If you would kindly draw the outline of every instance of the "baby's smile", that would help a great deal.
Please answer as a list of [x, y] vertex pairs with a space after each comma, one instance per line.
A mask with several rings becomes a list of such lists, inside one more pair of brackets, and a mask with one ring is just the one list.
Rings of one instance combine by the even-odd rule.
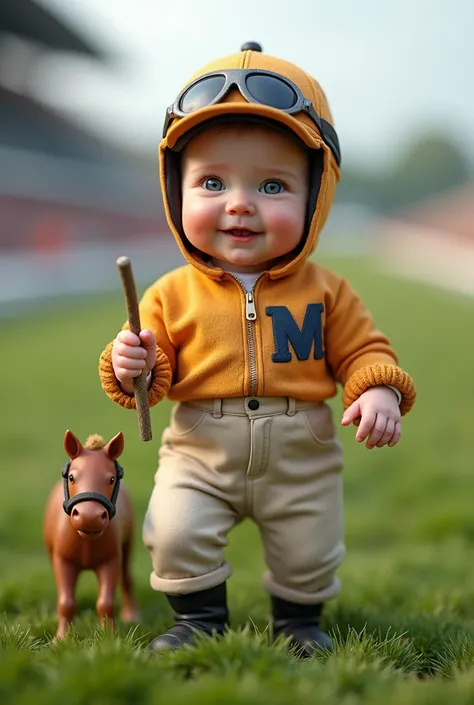
[[232, 240], [242, 242], [248, 242], [261, 233], [259, 232], [244, 228], [231, 228], [220, 231], [226, 235]]

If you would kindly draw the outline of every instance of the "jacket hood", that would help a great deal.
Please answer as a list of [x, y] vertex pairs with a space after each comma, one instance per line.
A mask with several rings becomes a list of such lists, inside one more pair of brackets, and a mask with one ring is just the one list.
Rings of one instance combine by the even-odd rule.
[[[181, 197], [180, 152], [184, 144], [197, 132], [218, 120], [234, 118], [245, 120], [271, 121], [274, 125], [291, 132], [309, 149], [312, 171], [305, 233], [299, 250], [270, 270], [270, 277], [277, 278], [286, 275], [305, 260], [316, 247], [320, 232], [326, 220], [333, 202], [336, 185], [340, 177], [340, 170], [333, 152], [323, 139], [316, 124], [307, 112], [301, 112], [291, 115], [276, 108], [259, 103], [251, 103], [234, 87], [225, 96], [221, 102], [200, 108], [181, 117], [173, 118], [160, 144], [159, 151], [159, 174], [167, 221], [186, 260], [216, 279], [223, 274], [220, 269], [211, 269], [193, 249], [187, 240], [181, 225]], [[332, 126], [333, 120], [324, 92], [317, 81], [293, 63], [257, 51], [245, 50], [210, 62], [194, 74], [185, 85], [208, 73], [225, 69], [261, 69], [277, 73], [295, 83], [305, 98], [310, 101], [317, 115]]]

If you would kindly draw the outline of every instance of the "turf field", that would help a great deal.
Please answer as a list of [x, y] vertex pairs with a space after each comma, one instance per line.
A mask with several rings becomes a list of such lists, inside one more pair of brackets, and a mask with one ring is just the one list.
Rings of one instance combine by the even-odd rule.
[[[147, 651], [148, 639], [168, 626], [171, 614], [163, 598], [149, 588], [149, 559], [138, 534], [133, 568], [144, 622], [134, 627], [120, 625], [116, 634], [97, 630], [94, 609], [96, 594], [95, 577], [86, 573], [78, 583], [79, 615], [74, 633], [62, 644], [50, 644], [56, 627], [54, 582], [40, 533], [45, 500], [65, 461], [61, 438], [68, 427], [83, 440], [94, 431], [108, 439], [122, 429], [126, 447], [121, 459], [140, 525], [151, 489], [159, 438], [171, 408], [166, 402], [152, 410], [153, 443], [139, 442], [135, 413], [118, 408], [102, 393], [96, 374], [97, 357], [106, 342], [113, 337], [125, 313], [121, 295], [71, 302], [1, 322], [2, 407], [0, 429], [0, 701], [4, 705], [155, 704], [241, 704], [334, 703], [341, 705], [474, 703], [474, 430], [474, 301], [412, 282], [383, 276], [374, 265], [339, 259], [328, 264], [349, 277], [397, 348], [402, 365], [416, 378], [420, 401], [404, 422], [402, 440], [396, 448], [367, 450], [353, 441], [354, 429], [340, 429], [347, 456], [345, 473], [347, 557], [340, 571], [344, 591], [327, 607], [324, 623], [336, 639], [335, 654], [303, 664], [288, 656], [283, 645], [269, 645], [267, 600], [259, 580], [263, 567], [259, 538], [250, 522], [233, 531], [227, 556], [235, 568], [229, 586], [233, 629], [222, 642], [203, 641], [198, 647], [151, 661]], [[341, 410], [339, 398], [333, 404], [337, 415]]]

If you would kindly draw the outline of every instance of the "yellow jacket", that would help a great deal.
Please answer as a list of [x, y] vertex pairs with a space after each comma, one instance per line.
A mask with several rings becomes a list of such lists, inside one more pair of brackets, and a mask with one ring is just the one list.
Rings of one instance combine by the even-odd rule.
[[[314, 249], [332, 203], [335, 187], [340, 175], [334, 156], [306, 114], [289, 115], [265, 105], [248, 102], [235, 90], [222, 103], [202, 108], [182, 118], [174, 119], [160, 146], [160, 178], [168, 222], [188, 264], [165, 275], [147, 290], [140, 304], [141, 326], [153, 330], [157, 339], [157, 361], [149, 394], [150, 406], [166, 397], [178, 401], [217, 397], [282, 396], [306, 400], [325, 400], [335, 395], [337, 382], [343, 385], [343, 402], [346, 407], [369, 387], [382, 384], [395, 386], [402, 393], [401, 412], [406, 413], [414, 403], [416, 394], [412, 378], [397, 365], [397, 358], [386, 337], [375, 328], [372, 318], [346, 280], [307, 259]], [[186, 132], [200, 126], [200, 122], [230, 113], [247, 114], [276, 121], [293, 130], [305, 143], [321, 166], [308, 221], [308, 227], [300, 249], [260, 276], [251, 294], [247, 294], [235, 276], [208, 265], [204, 256], [189, 247], [181, 226], [179, 197], [175, 188], [179, 174], [177, 144]], [[295, 82], [324, 119], [332, 123], [332, 117], [322, 89], [314, 79], [293, 64], [254, 51], [245, 51], [210, 64], [195, 76], [223, 68], [260, 68], [277, 72]], [[135, 408], [135, 399], [122, 391], [111, 367], [111, 342], [101, 355], [99, 369], [103, 388], [114, 401], [127, 408]]]
[[[156, 333], [159, 357], [150, 394], [150, 403], [154, 404], [164, 396], [179, 401], [213, 397], [288, 396], [306, 400], [324, 400], [336, 395], [336, 381], [344, 385], [344, 402], [347, 406], [368, 387], [379, 384], [391, 384], [402, 392], [402, 414], [410, 408], [414, 400], [413, 384], [410, 377], [397, 366], [397, 359], [386, 338], [374, 327], [372, 318], [345, 280], [312, 262], [307, 262], [290, 275], [275, 281], [265, 272], [257, 282], [252, 296], [246, 296], [239, 282], [230, 274], [212, 269], [212, 277], [187, 264], [164, 276], [148, 289], [140, 304], [141, 325]], [[133, 409], [135, 400], [121, 390], [111, 368], [111, 342], [102, 355], [100, 369], [104, 389], [115, 402]], [[256, 319], [246, 319], [246, 309], [251, 316], [255, 309]]]

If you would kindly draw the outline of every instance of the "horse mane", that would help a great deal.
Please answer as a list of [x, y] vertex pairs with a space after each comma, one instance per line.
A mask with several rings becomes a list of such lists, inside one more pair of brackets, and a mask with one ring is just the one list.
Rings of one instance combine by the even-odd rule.
[[91, 450], [99, 450], [105, 446], [105, 441], [100, 435], [96, 434], [91, 434], [87, 439], [84, 447]]

